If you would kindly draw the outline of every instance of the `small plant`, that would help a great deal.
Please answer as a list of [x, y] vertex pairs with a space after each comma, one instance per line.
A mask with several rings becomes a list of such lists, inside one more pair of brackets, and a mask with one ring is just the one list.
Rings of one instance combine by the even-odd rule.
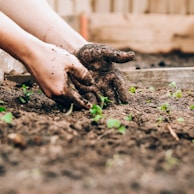
[[182, 90], [176, 90], [178, 91], [174, 92], [172, 96], [176, 98], [182, 98], [183, 94], [182, 95]]
[[103, 108], [106, 106], [107, 106], [108, 103], [112, 101], [107, 98], [109, 97], [105, 97], [100, 95], [101, 104], [100, 107]]
[[1, 117], [1, 120], [9, 124], [12, 124], [13, 118], [13, 114], [11, 112], [7, 112], [4, 116]]
[[0, 100], [0, 104], [3, 104], [6, 103], [2, 100]]
[[194, 110], [194, 105], [191, 105], [190, 108], [190, 110]]
[[158, 108], [162, 111], [168, 113], [170, 113], [171, 109], [170, 105], [168, 104], [170, 103], [165, 103], [163, 104]]
[[149, 91], [154, 92], [155, 90], [155, 89], [152, 85], [150, 88], [149, 86]]
[[33, 93], [30, 89], [29, 91], [29, 87], [24, 84], [22, 85], [23, 95], [19, 97], [20, 102], [23, 104], [27, 104], [29, 102], [30, 98], [30, 97]]
[[147, 99], [146, 102], [147, 103], [151, 103], [151, 99]]
[[169, 86], [169, 87], [174, 88], [178, 87], [177, 86], [175, 81], [174, 81], [170, 83]]
[[124, 134], [126, 133], [126, 127], [123, 125], [121, 123], [118, 119], [108, 119], [107, 122], [107, 127], [110, 128], [114, 128], [118, 129], [119, 133]]
[[93, 104], [92, 108], [89, 110], [92, 115], [94, 121], [98, 122], [103, 116], [102, 111], [103, 113], [101, 106], [94, 104]]
[[181, 117], [176, 119], [178, 120], [176, 121], [180, 122], [184, 122], [185, 121], [184, 118]]
[[93, 119], [93, 121], [98, 122], [103, 116], [103, 110], [102, 110], [106, 105], [107, 107], [107, 103], [112, 102], [107, 98], [109, 97], [99, 96], [101, 101], [101, 102], [100, 106], [95, 104], [93, 104], [92, 108], [89, 110], [92, 115]]
[[136, 93], [136, 89], [137, 91], [136, 87], [132, 86], [131, 88], [130, 86], [129, 92], [132, 93]]
[[164, 120], [165, 119], [161, 116], [159, 116], [156, 120], [157, 124], [161, 124]]
[[7, 109], [3, 106], [0, 106], [0, 112], [5, 112], [6, 110]]
[[133, 115], [131, 114], [127, 116], [126, 115], [125, 120], [130, 121], [134, 120], [133, 119]]

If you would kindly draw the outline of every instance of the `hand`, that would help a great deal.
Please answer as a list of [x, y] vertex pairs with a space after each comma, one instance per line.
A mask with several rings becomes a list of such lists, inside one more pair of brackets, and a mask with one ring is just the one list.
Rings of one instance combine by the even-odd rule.
[[127, 52], [114, 49], [106, 45], [98, 44], [87, 44], [75, 53], [76, 56], [80, 61], [90, 72], [92, 76], [95, 81], [95, 86], [89, 88], [89, 87], [82, 86], [78, 83], [75, 84], [82, 94], [87, 93], [86, 97], [95, 104], [95, 101], [99, 101], [99, 95], [106, 96], [112, 101], [118, 103], [127, 103], [128, 101], [127, 94], [122, 76], [119, 70], [115, 66], [113, 62], [118, 63], [124, 63], [133, 60], [135, 56], [134, 52]]
[[58, 103], [68, 108], [72, 102], [76, 108], [83, 108], [88, 109], [91, 107], [91, 103], [87, 100], [83, 98], [73, 86], [70, 77], [86, 87], [91, 87], [89, 86], [93, 84], [93, 80], [89, 72], [79, 61], [75, 56], [64, 50], [53, 45], [48, 44], [44, 44], [42, 48], [33, 49], [33, 51], [36, 50], [36, 54], [33, 54], [26, 62], [28, 68], [45, 94], [48, 97], [54, 100]]

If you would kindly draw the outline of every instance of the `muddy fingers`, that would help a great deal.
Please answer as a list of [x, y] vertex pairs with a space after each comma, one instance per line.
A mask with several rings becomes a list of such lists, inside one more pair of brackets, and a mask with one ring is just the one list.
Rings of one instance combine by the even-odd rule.
[[119, 63], [123, 63], [131, 61], [135, 58], [135, 55], [133, 51], [127, 52], [114, 49], [109, 46], [100, 44], [88, 44], [84, 46], [75, 54], [83, 65], [90, 70], [92, 77], [95, 81], [95, 85], [102, 94], [103, 96], [107, 96], [112, 102], [119, 103], [127, 103], [128, 101], [127, 96], [127, 92], [125, 87], [124, 80], [119, 70], [115, 67], [114, 62]]

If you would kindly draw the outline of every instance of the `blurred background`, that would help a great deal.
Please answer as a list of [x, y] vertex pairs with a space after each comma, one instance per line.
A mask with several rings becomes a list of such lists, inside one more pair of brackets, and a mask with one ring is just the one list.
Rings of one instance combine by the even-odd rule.
[[[194, 0], [48, 0], [49, 3], [55, 11], [77, 31], [89, 41], [102, 43], [110, 45], [116, 48], [130, 50], [146, 54], [150, 54], [169, 53], [173, 51], [177, 51], [182, 53], [193, 54], [194, 52]], [[0, 79], [2, 81], [4, 73], [14, 72], [22, 73], [24, 68], [19, 62], [15, 60], [2, 50], [0, 50]]]
[[183, 52], [190, 53], [194, 53], [194, 0], [49, 0], [50, 4], [56, 12], [57, 12], [73, 27], [82, 34], [85, 38], [95, 42], [102, 42], [118, 48], [130, 48], [137, 51], [148, 53], [168, 52], [174, 50], [179, 50]]

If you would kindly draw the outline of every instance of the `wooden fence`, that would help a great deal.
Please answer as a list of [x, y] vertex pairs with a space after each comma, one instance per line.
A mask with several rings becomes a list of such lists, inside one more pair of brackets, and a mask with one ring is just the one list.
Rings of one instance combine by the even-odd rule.
[[149, 14], [150, 13], [174, 14], [194, 14], [194, 0], [48, 0], [49, 2], [52, 6], [59, 14], [66, 15], [79, 14], [84, 12], [87, 13], [133, 13], [138, 14], [145, 13]]

